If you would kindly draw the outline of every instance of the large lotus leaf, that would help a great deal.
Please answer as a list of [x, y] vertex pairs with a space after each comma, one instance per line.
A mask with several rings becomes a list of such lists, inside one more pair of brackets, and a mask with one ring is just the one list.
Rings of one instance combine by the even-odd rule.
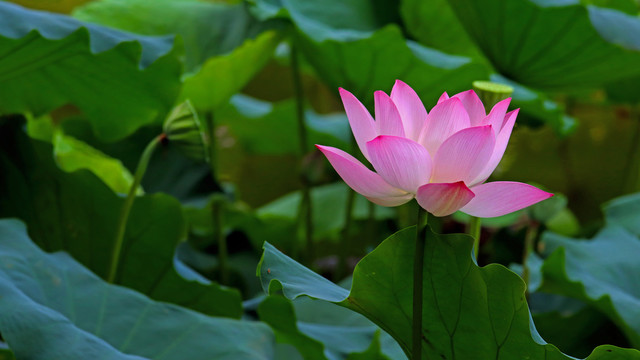
[[637, 193], [617, 198], [605, 204], [604, 209], [606, 221], [607, 225], [614, 225], [624, 227], [624, 228], [637, 236], [640, 236], [640, 193]]
[[[447, 0], [432, 0], [428, 1], [414, 0], [404, 0], [401, 4], [401, 11], [408, 31], [421, 43], [447, 52], [466, 55], [472, 57], [476, 62], [487, 62], [478, 52], [477, 48], [467, 35], [462, 25], [453, 12]], [[497, 74], [491, 74], [491, 82], [506, 83], [514, 88], [512, 107], [521, 108], [520, 118], [530, 118], [535, 123], [541, 122], [549, 125], [560, 135], [567, 135], [575, 129], [576, 121], [565, 114], [562, 108], [542, 94]], [[526, 121], [520, 120], [520, 124]]]
[[[388, 360], [389, 358], [380, 352], [380, 341], [378, 337], [378, 333], [376, 333], [374, 338], [370, 346], [365, 351], [357, 353], [353, 353], [348, 355], [347, 360]], [[405, 359], [404, 355], [401, 357], [397, 357], [397, 359]]]
[[529, 293], [529, 302], [535, 324], [541, 336], [564, 352], [577, 357], [585, 357], [590, 354], [595, 344], [618, 343], [624, 343], [623, 337], [616, 325], [609, 321], [606, 315], [594, 308], [578, 300], [557, 295], [539, 292]]
[[322, 342], [326, 348], [325, 352], [329, 358], [336, 357], [340, 354], [356, 354], [364, 351], [369, 345], [369, 353], [375, 352], [378, 357], [383, 356], [393, 359], [407, 359], [397, 342], [362, 315], [332, 303], [300, 296], [292, 302], [300, 331]]
[[365, 38], [382, 26], [394, 20], [397, 5], [392, 1], [380, 1], [358, 0], [345, 1], [339, 0], [308, 0], [304, 1], [286, 0], [249, 0], [253, 5], [252, 10], [255, 15], [262, 19], [277, 17], [289, 18], [303, 32], [316, 41], [320, 42], [328, 39], [350, 41]]
[[[124, 199], [115, 194], [93, 174], [85, 170], [69, 173], [59, 170], [53, 160], [51, 147], [38, 141], [27, 139], [17, 126], [3, 126], [0, 132], [0, 168], [4, 178], [0, 185], [0, 216], [17, 216], [28, 224], [31, 238], [46, 251], [65, 250], [99, 276], [105, 277], [107, 273], [119, 214]], [[236, 290], [223, 288], [216, 284], [203, 284], [183, 279], [174, 268], [174, 253], [176, 245], [185, 237], [186, 225], [180, 204], [175, 198], [161, 194], [137, 197], [130, 216], [121, 255], [121, 262], [116, 282], [135, 289], [155, 299], [184, 305], [207, 314], [237, 317], [241, 315], [240, 295]]]
[[140, 127], [160, 120], [173, 104], [178, 94], [181, 66], [178, 56], [173, 49], [173, 39], [169, 37], [150, 37], [131, 34], [99, 26], [87, 24], [63, 15], [25, 9], [17, 5], [0, 1], [0, 110], [0, 114], [30, 112], [39, 115], [65, 104], [75, 105], [86, 115], [97, 135], [104, 140], [114, 140], [130, 134]]
[[192, 0], [164, 0], [157, 2], [151, 2], [144, 0], [102, 0], [88, 4], [74, 12], [74, 17], [146, 35], [179, 34], [184, 43], [186, 54], [186, 65], [189, 75], [185, 76], [181, 97], [190, 99], [199, 110], [214, 110], [224, 103], [235, 93], [242, 89], [265, 64], [271, 57], [281, 37], [274, 30], [257, 36], [259, 32], [266, 28], [266, 23], [256, 21], [249, 13], [245, 4], [210, 3]]
[[469, 37], [449, 5], [447, 0], [403, 0], [401, 3], [401, 14], [408, 31], [416, 40], [425, 45], [442, 50], [446, 52], [465, 55], [477, 58], [481, 57], [479, 51], [474, 43]]
[[252, 17], [244, 4], [227, 4], [222, 2], [216, 3], [193, 0], [101, 0], [92, 2], [74, 11], [73, 16], [84, 21], [93, 22], [115, 28], [146, 35], [160, 35], [179, 34], [184, 44], [186, 59], [186, 67], [189, 72], [195, 70], [210, 57], [228, 53], [243, 43], [245, 39], [254, 37], [266, 27]]
[[24, 225], [16, 220], [1, 220], [0, 225], [0, 332], [18, 358], [40, 360], [60, 359], [77, 360], [90, 358], [105, 359], [272, 359], [272, 332], [263, 324], [259, 323], [211, 317], [173, 305], [154, 301], [141, 294], [120, 286], [107, 284], [65, 253], [46, 254], [30, 241]]
[[292, 344], [303, 355], [305, 359], [314, 360], [328, 360], [324, 354], [324, 347], [322, 343], [300, 332], [292, 306], [288, 300], [281, 297], [273, 296], [269, 296], [262, 301], [257, 310], [261, 320], [270, 325], [274, 330], [277, 340], [280, 342]]
[[553, 129], [555, 133], [561, 136], [565, 136], [573, 133], [577, 127], [577, 121], [573, 118], [565, 114], [564, 109], [555, 102], [551, 100], [544, 94], [526, 87], [497, 74], [492, 74], [490, 78], [493, 82], [505, 84], [510, 86], [514, 89], [511, 106], [522, 109], [519, 114], [519, 118], [531, 119], [535, 122], [542, 122], [548, 125]]
[[[526, 358], [570, 359], [538, 336], [532, 322], [525, 298], [525, 284], [517, 275], [500, 265], [494, 264], [479, 268], [471, 258], [472, 238], [461, 234], [439, 235], [428, 230], [425, 251], [424, 283], [423, 358], [504, 359]], [[263, 257], [258, 272], [265, 290], [271, 293], [280, 291], [290, 299], [303, 295], [336, 303], [365, 315], [395, 338], [409, 356], [411, 347], [412, 275], [415, 228], [410, 227], [390, 237], [358, 264], [354, 272], [351, 291], [345, 290], [300, 265], [266, 242]], [[640, 359], [640, 351], [601, 345], [587, 359]]]
[[606, 89], [607, 95], [610, 100], [617, 102], [636, 104], [640, 103], [640, 86], [639, 88], [640, 80], [640, 76], [633, 77], [629, 77], [606, 85]]
[[[369, 354], [372, 358], [389, 359], [381, 351], [380, 341], [378, 333], [379, 329], [364, 318], [364, 324], [357, 320], [355, 324], [347, 324], [341, 319], [335, 319], [336, 314], [344, 314], [339, 311], [323, 309], [319, 312], [323, 315], [328, 315], [330, 319], [323, 319], [323, 323], [302, 321], [298, 317], [299, 308], [294, 309], [294, 305], [284, 297], [278, 296], [269, 296], [260, 303], [258, 310], [261, 320], [269, 324], [274, 330], [278, 341], [293, 344], [306, 359], [313, 359], [324, 360], [343, 359], [348, 356], [369, 350]], [[319, 304], [320, 305], [327, 305], [347, 313], [350, 311], [329, 303]], [[345, 314], [347, 318], [354, 318], [349, 314]], [[375, 346], [371, 349], [372, 342], [376, 342]], [[401, 351], [399, 359], [404, 358]], [[312, 307], [307, 310], [315, 311]], [[360, 316], [359, 314], [353, 313], [353, 315]], [[333, 319], [335, 323], [330, 323]]]
[[413, 87], [427, 104], [434, 103], [444, 90], [455, 92], [468, 89], [474, 80], [486, 79], [488, 75], [485, 66], [473, 62], [468, 58], [448, 55], [405, 39], [398, 28], [392, 25], [380, 28], [389, 22], [389, 16], [394, 12], [379, 3], [360, 0], [348, 2], [333, 0], [329, 3], [322, 1], [254, 0], [254, 12], [263, 18], [267, 18], [276, 16], [289, 18], [299, 31], [295, 40], [307, 59], [325, 82], [332, 88], [342, 87], [352, 92], [367, 105], [373, 105], [373, 91], [382, 89], [389, 90], [396, 79], [401, 79]]
[[640, 10], [640, 4], [635, 0], [580, 0], [581, 3], [588, 5], [592, 5], [614, 9], [633, 15], [637, 15]]
[[625, 224], [630, 206], [637, 206], [637, 197], [616, 201], [626, 207], [623, 217], [619, 217], [618, 209], [609, 207], [607, 221], [609, 225], [590, 240], [583, 239], [577, 240], [546, 232], [541, 239], [546, 252], [550, 254], [541, 266], [542, 282], [538, 290], [577, 298], [597, 308], [608, 316], [624, 333], [634, 346], [640, 347], [640, 290], [637, 286], [640, 280], [640, 265], [637, 260], [637, 255], [640, 251], [640, 241], [636, 235], [619, 226]]
[[[333, 8], [314, 1], [303, 2], [254, 0], [254, 11], [263, 18], [278, 17], [289, 17], [302, 34], [299, 39], [307, 59], [331, 88], [344, 87], [370, 106], [373, 100], [373, 90], [390, 89], [395, 79], [401, 79], [416, 89], [429, 108], [445, 89], [451, 94], [470, 88], [473, 81], [487, 78], [487, 72], [484, 60], [478, 59], [477, 52], [447, 3], [442, 1], [403, 1], [401, 10], [408, 30], [423, 44], [439, 49], [473, 56], [473, 62], [469, 58], [447, 55], [410, 41], [406, 42], [404, 38], [390, 29], [377, 30], [382, 23], [378, 15], [380, 8], [369, 3], [365, 6], [358, 1], [340, 3], [341, 13], [334, 13]], [[513, 106], [522, 108], [521, 117], [528, 116], [539, 122], [548, 123], [561, 135], [566, 135], [574, 129], [575, 121], [564, 114], [560, 107], [542, 95], [512, 82], [513, 86], [517, 88], [513, 95]], [[325, 18], [325, 9], [332, 10], [332, 16]], [[470, 47], [466, 52], [459, 50]]]
[[640, 19], [614, 10], [583, 5], [577, 0], [450, 0], [450, 4], [469, 34], [500, 73], [526, 86], [537, 88], [554, 89], [591, 87], [640, 74], [640, 39], [637, 35], [640, 30]]
[[472, 62], [469, 58], [449, 55], [405, 39], [397, 27], [390, 25], [377, 31], [367, 38], [350, 41], [329, 39], [322, 42], [317, 42], [299, 33], [299, 45], [308, 60], [323, 80], [332, 88], [342, 87], [350, 91], [367, 105], [373, 105], [373, 91], [382, 89], [389, 91], [396, 79], [401, 79], [411, 86], [420, 96], [428, 108], [432, 106], [445, 89], [452, 93], [469, 89], [474, 80], [486, 79], [488, 76], [486, 68], [480, 64]]
[[281, 37], [276, 31], [268, 31], [263, 33], [255, 39], [249, 39], [229, 54], [213, 57], [207, 60], [196, 73], [185, 77], [181, 97], [190, 99], [200, 111], [217, 109], [223, 104], [227, 102], [232, 95], [240, 91], [271, 58], [276, 47], [280, 41]]

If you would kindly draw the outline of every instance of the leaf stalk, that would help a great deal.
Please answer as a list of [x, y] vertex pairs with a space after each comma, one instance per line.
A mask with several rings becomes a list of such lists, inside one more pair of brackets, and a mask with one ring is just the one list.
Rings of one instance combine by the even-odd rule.
[[135, 199], [137, 190], [143, 178], [153, 153], [157, 146], [167, 137], [164, 133], [151, 140], [144, 150], [139, 160], [134, 176], [134, 180], [129, 190], [128, 194], [122, 207], [118, 221], [116, 237], [115, 237], [111, 254], [111, 259], [107, 277], [108, 283], [114, 283], [117, 274], [124, 237], [131, 209]]
[[[307, 153], [308, 138], [306, 125], [304, 115], [304, 97], [297, 47], [292, 42], [290, 50], [290, 57], [292, 72], [292, 76], [295, 99], [295, 105], [300, 158], [300, 165], [302, 168], [304, 157]], [[315, 251], [313, 241], [312, 204], [311, 193], [311, 189], [308, 177], [301, 168], [300, 175], [300, 179], [302, 187], [302, 200], [299, 209], [299, 216], [303, 229], [303, 234], [309, 257], [313, 261]]]

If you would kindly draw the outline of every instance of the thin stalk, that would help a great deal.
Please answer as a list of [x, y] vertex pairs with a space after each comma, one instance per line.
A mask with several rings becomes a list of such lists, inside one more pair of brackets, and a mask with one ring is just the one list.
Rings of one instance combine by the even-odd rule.
[[629, 154], [626, 158], [627, 160], [624, 167], [625, 179], [625, 188], [629, 192], [634, 192], [640, 190], [640, 173], [636, 173], [636, 170], [640, 170], [640, 167], [636, 166], [639, 154], [640, 154], [640, 108], [632, 107], [630, 110], [630, 117], [635, 123], [635, 131], [633, 132]]
[[[223, 200], [214, 196], [211, 206], [213, 238], [218, 245], [219, 277], [220, 284], [228, 285], [229, 276], [228, 263], [228, 253], [226, 239], [224, 235], [222, 218], [223, 210]], [[209, 111], [204, 114], [206, 125], [207, 135], [209, 139], [208, 149], [209, 155], [210, 172], [214, 183], [216, 187], [216, 192], [223, 193], [219, 185], [217, 177], [217, 159], [215, 135], [215, 124], [213, 111]]]
[[349, 254], [350, 237], [350, 230], [353, 220], [353, 213], [356, 195], [355, 191], [350, 188], [349, 187], [347, 197], [347, 201], [345, 207], [345, 224], [342, 230], [342, 234], [341, 238], [342, 242], [342, 246], [340, 248], [340, 255], [338, 267], [336, 275], [336, 279], [341, 279], [344, 275], [348, 273], [348, 268], [347, 259]]
[[416, 244], [414, 256], [413, 285], [413, 310], [412, 333], [412, 360], [418, 360], [422, 359], [422, 323], [423, 313], [422, 309], [423, 303], [423, 277], [424, 255], [428, 217], [428, 213], [418, 206], [418, 217], [416, 229]]
[[219, 276], [219, 280], [220, 284], [225, 285], [229, 284], [228, 252], [227, 247], [226, 238], [223, 231], [222, 210], [223, 202], [219, 199], [215, 198], [212, 203], [212, 214], [213, 236], [218, 245]]
[[[296, 113], [300, 161], [301, 167], [305, 155], [307, 154], [308, 136], [304, 116], [304, 95], [302, 85], [300, 68], [297, 50], [293, 42], [290, 50], [293, 86], [295, 95]], [[313, 259], [314, 254], [312, 214], [312, 204], [310, 183], [306, 174], [300, 171], [300, 179], [302, 187], [302, 200], [299, 209], [299, 218], [302, 223], [304, 232], [304, 238], [310, 259]]]
[[478, 257], [480, 244], [481, 226], [481, 219], [477, 217], [471, 217], [469, 224], [469, 227], [468, 231], [470, 236], [474, 239], [474, 243], [473, 250], [477, 262]]
[[[339, 248], [339, 258], [337, 270], [335, 275], [336, 279], [342, 279], [349, 272], [347, 259], [348, 257], [351, 243], [350, 232], [353, 221], [353, 213], [355, 204], [356, 194], [350, 187], [347, 187], [347, 197], [345, 207], [345, 223], [341, 235], [341, 245]], [[350, 144], [350, 151], [356, 146], [355, 139], [352, 137]]]
[[529, 279], [530, 275], [529, 270], [527, 265], [527, 261], [531, 253], [535, 251], [534, 247], [535, 245], [535, 241], [537, 237], [540, 224], [534, 221], [528, 228], [525, 235], [525, 242], [523, 252], [523, 258], [522, 262], [523, 266], [523, 270], [522, 277], [526, 285], [526, 296], [528, 299], [529, 293]]
[[107, 279], [108, 283], [113, 283], [117, 273], [120, 257], [129, 215], [136, 196], [136, 192], [146, 171], [148, 164], [155, 149], [165, 138], [165, 134], [161, 134], [153, 139], [145, 148], [139, 160], [134, 176], [134, 181], [130, 188], [127, 196], [121, 210], [118, 222], [117, 231], [111, 254], [111, 259]]
[[214, 186], [214, 192], [220, 193], [224, 193], [224, 191], [220, 185], [218, 181], [217, 172], [217, 156], [216, 147], [215, 128], [214, 113], [209, 111], [204, 113], [204, 117], [206, 125], [206, 129], [207, 137], [209, 140], [207, 151], [209, 152], [209, 158], [210, 172], [213, 180]]

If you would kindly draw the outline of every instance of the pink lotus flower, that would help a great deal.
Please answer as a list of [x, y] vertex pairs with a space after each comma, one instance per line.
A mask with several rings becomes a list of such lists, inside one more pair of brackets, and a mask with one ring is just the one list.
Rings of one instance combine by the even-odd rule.
[[440, 97], [437, 104], [428, 114], [416, 92], [402, 81], [397, 80], [389, 97], [384, 91], [376, 91], [374, 95], [375, 107], [375, 122], [367, 110], [355, 96], [341, 88], [340, 93], [355, 139], [361, 151], [377, 172], [372, 171], [351, 155], [337, 148], [317, 145], [344, 181], [353, 189], [375, 203], [384, 206], [396, 206], [406, 203], [415, 197], [421, 207], [436, 216], [446, 216], [458, 210], [477, 217], [495, 217], [516, 211], [548, 198], [554, 195], [527, 184], [504, 181], [485, 183], [502, 158], [514, 125], [518, 111], [506, 112], [510, 102], [510, 98], [497, 103], [487, 116], [483, 104], [473, 90], [462, 92], [450, 98], [446, 92]]

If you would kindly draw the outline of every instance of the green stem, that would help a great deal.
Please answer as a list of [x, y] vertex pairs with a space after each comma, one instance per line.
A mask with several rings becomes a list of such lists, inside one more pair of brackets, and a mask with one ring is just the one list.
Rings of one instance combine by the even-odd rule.
[[537, 222], [533, 222], [529, 227], [525, 235], [525, 242], [523, 252], [523, 258], [522, 262], [523, 266], [523, 270], [522, 277], [526, 285], [526, 296], [528, 299], [529, 293], [529, 270], [527, 265], [527, 261], [530, 255], [530, 254], [534, 252], [535, 240], [538, 234], [539, 225]]
[[214, 115], [212, 111], [204, 112], [204, 117], [206, 125], [206, 131], [209, 142], [207, 150], [209, 153], [209, 158], [210, 172], [213, 180], [214, 186], [213, 192], [224, 193], [224, 192], [218, 181], [217, 172], [217, 158], [216, 147], [215, 128]]
[[422, 325], [423, 313], [422, 309], [423, 303], [423, 277], [424, 255], [428, 217], [428, 213], [418, 206], [418, 217], [416, 229], [416, 244], [414, 256], [413, 283], [413, 311], [412, 334], [412, 360], [420, 360], [422, 357]]
[[[301, 167], [307, 151], [308, 140], [307, 131], [304, 115], [304, 96], [297, 50], [292, 42], [290, 51], [292, 72], [293, 86], [295, 94], [296, 113], [300, 161]], [[314, 254], [312, 214], [312, 204], [310, 183], [306, 174], [300, 170], [300, 179], [302, 187], [302, 201], [299, 209], [300, 219], [303, 225], [305, 242], [307, 247], [309, 258], [313, 260]]]
[[356, 194], [353, 190], [349, 188], [347, 196], [347, 201], [345, 207], [345, 224], [342, 230], [342, 237], [341, 235], [342, 244], [340, 247], [340, 255], [338, 267], [336, 277], [339, 281], [346, 274], [348, 273], [348, 268], [347, 259], [349, 254], [350, 237], [350, 230], [353, 220], [353, 211], [355, 202]]
[[[226, 239], [224, 235], [222, 218], [223, 210], [223, 200], [214, 196], [211, 206], [213, 236], [214, 242], [218, 243], [219, 278], [219, 282], [224, 285], [228, 284], [229, 277], [228, 262], [228, 253]], [[209, 155], [210, 173], [216, 188], [215, 192], [223, 193], [222, 189], [219, 185], [217, 175], [217, 160], [215, 134], [215, 126], [214, 115], [212, 111], [208, 111], [204, 115], [206, 126], [207, 135], [209, 139], [208, 149]]]
[[146, 171], [148, 164], [155, 149], [165, 138], [165, 134], [161, 134], [152, 140], [145, 148], [139, 160], [134, 176], [134, 181], [130, 188], [129, 192], [121, 210], [118, 222], [117, 231], [112, 250], [110, 265], [108, 273], [107, 280], [110, 284], [114, 282], [116, 276], [126, 229], [129, 215], [136, 196], [136, 192]]
[[219, 275], [219, 280], [220, 284], [225, 285], [229, 284], [228, 252], [227, 248], [226, 237], [224, 236], [222, 216], [223, 208], [222, 210], [223, 203], [222, 199], [214, 198], [212, 204], [212, 214], [213, 236], [218, 245]]
[[209, 145], [207, 150], [209, 153], [209, 159], [210, 171], [213, 178], [214, 182], [217, 182], [216, 169], [216, 160], [215, 135], [215, 126], [213, 112], [209, 111], [204, 113], [204, 117], [206, 125], [207, 136], [209, 140]]
[[474, 240], [474, 244], [473, 248], [474, 254], [477, 262], [478, 258], [480, 244], [481, 226], [481, 219], [477, 217], [471, 217], [469, 224], [469, 231], [468, 229], [469, 234]]
[[635, 119], [635, 131], [633, 132], [629, 154], [626, 158], [627, 160], [624, 167], [625, 179], [625, 189], [629, 192], [635, 192], [640, 190], [640, 174], [636, 171], [640, 171], [640, 167], [637, 167], [640, 151], [640, 108], [632, 107], [630, 110], [630, 116], [633, 122]]

